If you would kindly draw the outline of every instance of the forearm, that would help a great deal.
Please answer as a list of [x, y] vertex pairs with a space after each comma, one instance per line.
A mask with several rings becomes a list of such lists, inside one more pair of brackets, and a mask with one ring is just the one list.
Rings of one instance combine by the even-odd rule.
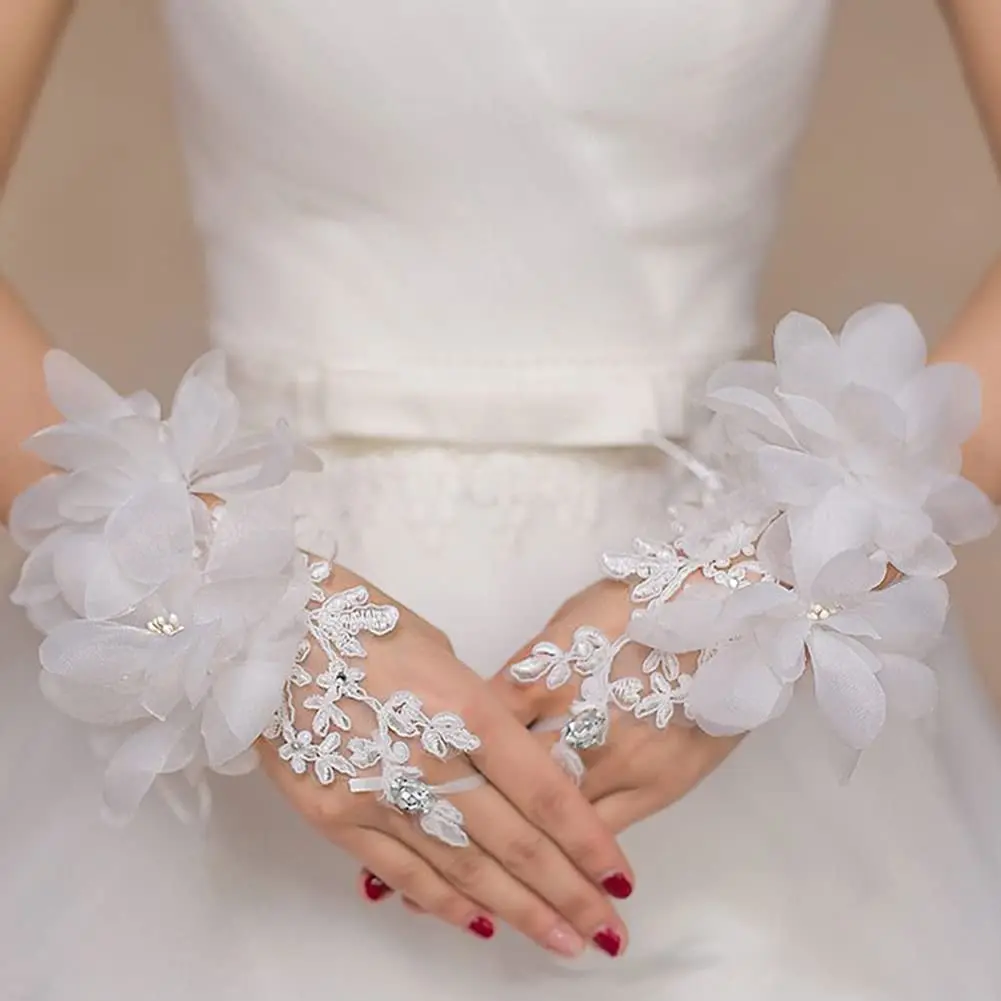
[[12, 501], [19, 492], [46, 472], [46, 466], [40, 459], [21, 448], [23, 441], [36, 431], [61, 421], [46, 392], [43, 375], [43, 359], [48, 347], [44, 333], [9, 284], [0, 277], [0, 517], [6, 522]]
[[971, 366], [980, 376], [982, 391], [982, 420], [976, 433], [964, 447], [964, 474], [997, 502], [1001, 502], [1001, 256], [999, 256], [950, 329], [932, 352], [932, 361], [958, 362]]

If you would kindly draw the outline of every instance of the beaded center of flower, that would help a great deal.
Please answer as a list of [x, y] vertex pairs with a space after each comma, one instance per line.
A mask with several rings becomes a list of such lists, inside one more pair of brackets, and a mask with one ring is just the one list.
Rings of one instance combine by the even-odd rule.
[[822, 622], [827, 620], [841, 610], [841, 606], [833, 605], [828, 606], [818, 603], [813, 603], [807, 612], [806, 617], [812, 622]]
[[159, 615], [150, 620], [146, 624], [146, 629], [150, 632], [158, 635], [167, 636], [173, 636], [183, 631], [184, 627], [175, 613], [170, 613], [166, 615]]

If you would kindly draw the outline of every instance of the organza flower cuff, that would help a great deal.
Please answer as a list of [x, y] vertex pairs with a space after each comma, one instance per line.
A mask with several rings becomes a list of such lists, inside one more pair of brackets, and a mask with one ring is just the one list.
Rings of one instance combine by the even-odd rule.
[[[580, 629], [569, 652], [542, 645], [510, 670], [522, 683], [579, 684], [555, 752], [572, 772], [581, 772], [580, 752], [605, 741], [613, 708], [664, 726], [679, 719], [718, 736], [744, 733], [782, 714], [799, 679], [810, 673], [819, 708], [842, 739], [857, 751], [871, 744], [891, 711], [917, 718], [933, 709], [937, 685], [925, 658], [943, 634], [949, 596], [941, 577], [954, 566], [953, 545], [985, 537], [997, 523], [994, 505], [960, 473], [960, 448], [979, 423], [979, 382], [974, 372], [956, 364], [926, 365], [925, 342], [911, 315], [899, 306], [877, 305], [856, 313], [836, 338], [818, 321], [796, 313], [781, 321], [774, 336], [775, 362], [737, 362], [722, 366], [709, 380], [705, 401], [713, 414], [698, 454], [687, 462], [700, 481], [700, 498], [672, 508], [673, 540], [663, 543], [636, 542], [632, 553], [605, 555], [604, 570], [612, 578], [631, 581], [635, 610], [625, 634], [613, 641], [594, 630]], [[641, 669], [623, 674], [615, 665], [639, 645]]]
[[[465, 789], [465, 783], [440, 788], [424, 783], [403, 738], [415, 737], [435, 758], [472, 749], [479, 744], [453, 713], [426, 717], [416, 696], [401, 691], [382, 704], [363, 689], [361, 633], [384, 636], [397, 625], [397, 608], [371, 605], [364, 587], [329, 595], [320, 587], [333, 571], [329, 563], [309, 560], [296, 547], [286, 481], [293, 470], [318, 470], [321, 462], [280, 423], [266, 433], [240, 434], [238, 402], [226, 384], [223, 355], [214, 351], [195, 363], [180, 383], [168, 419], [147, 392], [124, 398], [70, 356], [54, 350], [44, 359], [48, 392], [66, 422], [35, 434], [25, 446], [58, 469], [24, 492], [13, 503], [11, 535], [28, 554], [12, 598], [41, 632], [41, 687], [46, 697], [66, 714], [93, 726], [96, 746], [107, 759], [104, 788], [106, 811], [112, 819], [127, 819], [155, 783], [180, 812], [204, 813], [208, 803], [204, 773], [242, 774], [258, 763], [253, 744], [266, 730], [280, 740], [280, 755], [297, 772], [311, 771], [323, 785], [343, 771], [356, 791], [377, 792], [387, 804], [418, 818], [424, 830], [453, 844], [463, 844], [462, 815], [445, 797]], [[340, 735], [349, 728], [340, 699], [362, 701], [377, 717], [376, 733], [352, 740], [342, 754]], [[317, 692], [302, 707], [313, 714], [310, 727], [296, 730], [291, 689], [315, 682]], [[315, 680], [304, 668], [311, 643], [321, 647], [327, 667]], [[379, 764], [378, 778], [360, 775]]]

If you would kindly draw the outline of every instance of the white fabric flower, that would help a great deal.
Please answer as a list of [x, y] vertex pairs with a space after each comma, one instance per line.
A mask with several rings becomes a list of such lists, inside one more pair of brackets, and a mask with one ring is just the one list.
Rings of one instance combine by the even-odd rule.
[[[887, 696], [911, 716], [930, 710], [935, 686], [930, 669], [920, 660], [942, 632], [948, 604], [946, 585], [936, 579], [906, 578], [879, 590], [887, 570], [885, 560], [856, 549], [842, 550], [821, 565], [813, 576], [794, 577], [789, 586], [764, 580], [729, 593], [704, 586], [685, 592], [674, 601], [636, 614], [630, 628], [631, 637], [654, 648], [676, 653], [707, 649], [688, 691], [687, 705], [694, 719], [709, 733], [730, 734], [748, 731], [781, 713], [790, 698], [792, 687], [810, 664], [818, 705], [842, 739], [857, 750], [868, 746], [880, 731], [886, 719]], [[885, 689], [880, 678], [888, 664], [889, 680]]]
[[[731, 450], [753, 452], [758, 462], [757, 484], [774, 502], [786, 509], [810, 509], [822, 504], [830, 490], [854, 496], [872, 511], [872, 547], [884, 550], [895, 567], [906, 573], [939, 577], [955, 563], [949, 546], [989, 534], [997, 519], [991, 502], [973, 485], [959, 476], [960, 447], [979, 424], [979, 385], [975, 373], [963, 366], [947, 364], [926, 366], [925, 342], [912, 317], [901, 306], [877, 305], [854, 314], [836, 339], [817, 319], [793, 313], [780, 323], [775, 334], [775, 363], [736, 363], [723, 367], [710, 381], [706, 401], [725, 429]], [[825, 516], [837, 518], [839, 512], [831, 506]]]
[[[283, 425], [266, 434], [240, 435], [238, 402], [226, 385], [223, 356], [216, 351], [195, 362], [178, 387], [169, 419], [161, 420], [159, 404], [146, 392], [124, 398], [64, 352], [52, 351], [44, 360], [48, 392], [66, 422], [35, 434], [26, 446], [60, 470], [22, 493], [11, 514], [11, 534], [29, 553], [13, 598], [47, 636], [40, 649], [43, 693], [65, 713], [103, 728], [118, 728], [100, 742], [109, 755], [105, 787], [108, 810], [116, 817], [129, 816], [158, 775], [180, 772], [195, 780], [206, 766], [223, 773], [245, 770], [252, 757], [250, 747], [272, 718], [304, 632], [310, 581], [294, 543], [291, 512], [281, 484], [294, 469], [318, 469], [317, 457], [297, 444]], [[203, 495], [222, 497], [225, 502], [211, 510]]]

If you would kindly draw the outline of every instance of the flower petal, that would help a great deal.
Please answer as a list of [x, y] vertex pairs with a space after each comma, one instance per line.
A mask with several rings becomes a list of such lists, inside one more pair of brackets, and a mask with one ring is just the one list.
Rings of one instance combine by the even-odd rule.
[[816, 576], [833, 557], [844, 551], [862, 548], [870, 544], [873, 537], [876, 519], [873, 506], [861, 495], [846, 484], [832, 488], [814, 507], [790, 511], [788, 515], [792, 558], [797, 588], [806, 593], [811, 593]]
[[847, 600], [870, 591], [879, 585], [886, 575], [887, 567], [886, 559], [877, 555], [870, 556], [864, 549], [849, 549], [836, 554], [820, 569], [814, 581], [810, 596], [811, 601], [827, 606], [836, 606]]
[[892, 394], [902, 387], [911, 377], [924, 367], [927, 355], [926, 342], [917, 322], [909, 311], [899, 304], [877, 303], [856, 311], [846, 322], [840, 336], [841, 352], [847, 375], [853, 383]]
[[994, 530], [998, 521], [997, 509], [991, 500], [969, 480], [959, 476], [949, 478], [945, 483], [931, 494], [925, 504], [925, 512], [931, 517], [936, 533], [949, 543], [956, 545], [984, 538]]
[[105, 527], [105, 536], [109, 550], [126, 575], [138, 582], [155, 585], [184, 570], [190, 564], [194, 541], [191, 501], [184, 482], [152, 484], [135, 494], [109, 517]]
[[713, 586], [687, 588], [669, 602], [634, 612], [626, 630], [630, 638], [650, 648], [671, 653], [689, 652], [713, 645], [722, 638], [719, 634], [724, 602], [723, 590]]
[[197, 731], [189, 728], [186, 720], [172, 720], [168, 722], [155, 722], [142, 727], [122, 743], [110, 761], [105, 773], [104, 798], [109, 819], [123, 822], [131, 817], [159, 774], [180, 767], [193, 755], [197, 745]]
[[841, 738], [854, 749], [861, 750], [870, 745], [883, 727], [886, 717], [886, 696], [876, 677], [879, 662], [874, 654], [857, 641], [823, 629], [814, 629], [808, 641], [818, 706]]
[[204, 354], [190, 367], [178, 386], [167, 422], [176, 456], [181, 467], [189, 475], [224, 450], [236, 433], [239, 416], [239, 403], [226, 382], [225, 355], [220, 349]]
[[949, 598], [947, 585], [939, 579], [907, 577], [880, 590], [871, 592], [855, 610], [872, 625], [878, 635], [877, 650], [922, 656], [942, 634], [948, 610]]
[[764, 441], [787, 445], [795, 445], [796, 441], [794, 434], [782, 412], [773, 399], [739, 386], [721, 386], [706, 396], [705, 402], [710, 409], [726, 419], [728, 432], [732, 434], [735, 425], [760, 437]]
[[915, 659], [895, 654], [883, 654], [880, 659], [882, 663], [878, 676], [878, 680], [886, 693], [890, 710], [901, 714], [910, 719], [919, 719], [934, 712], [938, 694], [938, 684], [934, 673], [928, 665]]
[[915, 547], [908, 550], [896, 550], [888, 546], [887, 552], [894, 566], [902, 573], [915, 577], [936, 578], [941, 577], [950, 572], [956, 565], [956, 556], [946, 542], [937, 535], [931, 534]]
[[288, 672], [285, 664], [273, 661], [248, 659], [240, 663], [238, 668], [221, 672], [221, 676], [213, 684], [211, 701], [205, 705], [202, 723], [202, 734], [210, 766], [214, 768], [225, 763], [250, 747], [266, 726], [281, 702], [283, 683]]
[[826, 492], [839, 483], [843, 477], [830, 462], [805, 452], [763, 444], [756, 453], [757, 461], [763, 487], [769, 497], [778, 503], [793, 506], [803, 506], [815, 503]]
[[897, 394], [896, 401], [907, 417], [907, 436], [910, 447], [916, 451], [929, 449], [937, 450], [947, 445], [959, 445], [969, 439], [979, 425], [981, 416], [981, 389], [979, 377], [974, 370], [965, 365], [954, 363], [936, 363], [920, 370]]
[[66, 420], [87, 423], [95, 419], [106, 420], [128, 415], [133, 410], [122, 397], [102, 379], [71, 355], [61, 350], [53, 349], [46, 353], [43, 364], [46, 387], [50, 399]]
[[753, 643], [735, 642], [723, 646], [701, 665], [693, 678], [689, 694], [688, 707], [698, 725], [708, 733], [719, 736], [740, 733], [755, 728], [771, 718], [782, 703], [784, 687], [771, 672]]
[[39, 649], [39, 659], [44, 670], [83, 683], [116, 687], [129, 684], [128, 680], [157, 670], [159, 665], [170, 658], [171, 637], [160, 636], [143, 629], [106, 622], [75, 620], [53, 630], [42, 642]]
[[774, 353], [779, 376], [779, 388], [782, 393], [811, 398], [823, 404], [829, 404], [837, 390], [843, 383], [842, 364], [838, 345], [828, 329], [820, 320], [799, 312], [791, 312], [778, 323], [774, 336]]
[[61, 523], [62, 519], [59, 508], [60, 501], [67, 487], [68, 477], [62, 474], [54, 473], [45, 476], [18, 495], [13, 501], [10, 512], [8, 528], [15, 543], [25, 551], [31, 550]]

